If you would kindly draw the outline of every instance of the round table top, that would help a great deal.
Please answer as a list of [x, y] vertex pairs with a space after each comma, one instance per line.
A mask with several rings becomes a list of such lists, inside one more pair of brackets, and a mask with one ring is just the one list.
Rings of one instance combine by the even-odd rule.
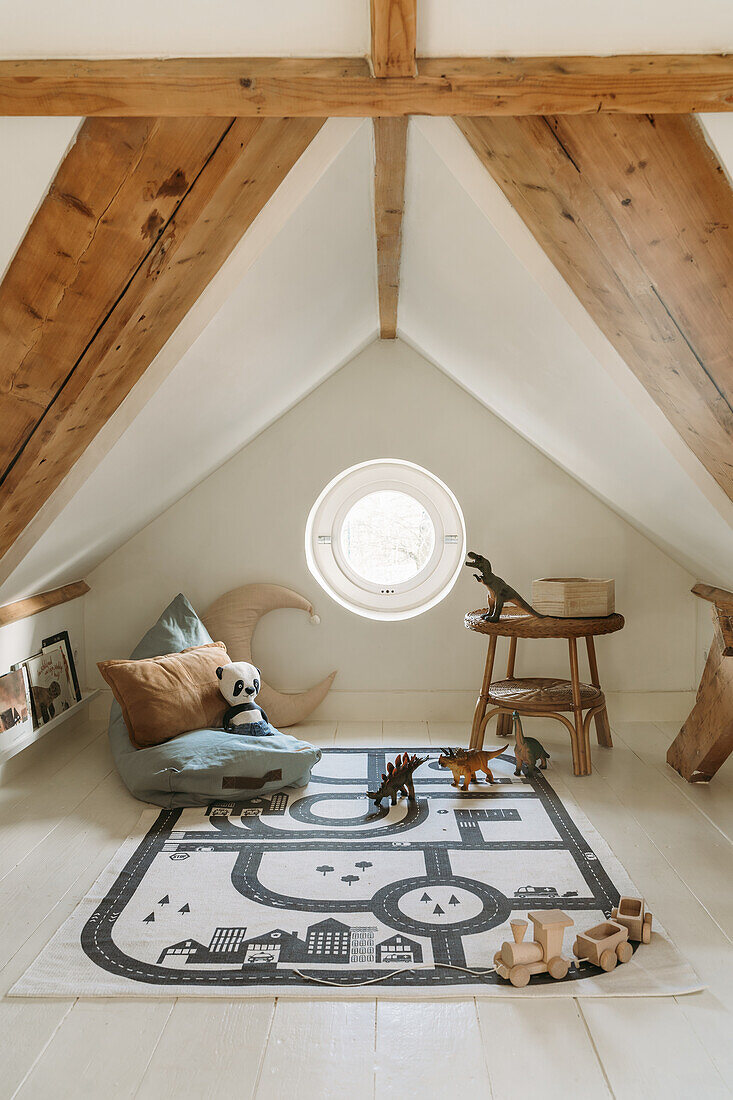
[[499, 621], [494, 623], [482, 621], [482, 617], [487, 614], [487, 608], [479, 609], [466, 614], [464, 621], [466, 627], [483, 634], [511, 637], [534, 638], [565, 638], [595, 636], [613, 633], [623, 628], [625, 621], [622, 615], [615, 613], [608, 616], [593, 618], [564, 618], [548, 616], [536, 617], [514, 607], [505, 607]]

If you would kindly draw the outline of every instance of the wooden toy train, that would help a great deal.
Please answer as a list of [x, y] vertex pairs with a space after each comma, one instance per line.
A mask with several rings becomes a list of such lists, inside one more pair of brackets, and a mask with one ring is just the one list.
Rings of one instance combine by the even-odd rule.
[[[534, 939], [526, 943], [524, 939], [529, 924], [526, 920], [517, 918], [509, 921], [514, 941], [505, 941], [493, 958], [497, 975], [519, 988], [526, 986], [532, 975], [547, 973], [555, 980], [565, 979], [570, 967], [570, 961], [562, 955], [564, 929], [575, 923], [567, 914], [557, 908], [527, 913], [534, 926]], [[612, 917], [578, 934], [573, 945], [573, 953], [577, 960], [589, 962], [607, 972], [613, 970], [618, 963], [626, 963], [631, 959], [633, 952], [630, 939], [649, 944], [651, 936], [652, 916], [646, 912], [644, 899], [621, 897], [618, 906], [612, 910]]]

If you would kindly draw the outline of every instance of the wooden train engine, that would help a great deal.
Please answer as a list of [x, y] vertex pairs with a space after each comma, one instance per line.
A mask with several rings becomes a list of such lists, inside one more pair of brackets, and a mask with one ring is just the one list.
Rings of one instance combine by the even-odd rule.
[[567, 975], [571, 962], [562, 956], [564, 929], [574, 923], [568, 915], [559, 909], [529, 912], [528, 915], [534, 926], [534, 939], [528, 943], [523, 941], [529, 923], [521, 918], [509, 921], [514, 941], [505, 941], [494, 957], [495, 970], [499, 976], [510, 981], [513, 986], [522, 987], [527, 985], [532, 975], [546, 973], [558, 981]]

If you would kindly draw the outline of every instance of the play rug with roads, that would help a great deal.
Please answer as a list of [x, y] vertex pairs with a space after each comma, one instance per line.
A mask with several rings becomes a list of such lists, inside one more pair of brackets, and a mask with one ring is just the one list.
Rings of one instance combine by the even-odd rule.
[[[510, 751], [491, 762], [495, 782], [475, 782], [466, 794], [454, 788], [434, 749], [412, 750], [428, 758], [414, 774], [416, 800], [384, 801], [379, 809], [367, 797], [398, 750], [373, 747], [325, 750], [307, 788], [287, 790], [238, 803], [222, 801], [201, 809], [148, 810], [94, 886], [13, 989], [14, 996], [194, 996], [383, 997], [417, 999], [473, 996], [644, 995], [685, 993], [700, 988], [699, 980], [665, 935], [655, 913], [651, 944], [635, 944], [632, 959], [608, 973], [573, 957], [574, 935], [606, 920], [621, 895], [642, 896], [604, 842], [564, 792], [561, 800], [544, 774], [516, 778]], [[561, 909], [575, 923], [565, 929], [562, 953], [571, 963], [561, 980], [540, 973], [523, 989], [516, 989], [493, 971], [494, 954], [511, 935], [509, 920]]]

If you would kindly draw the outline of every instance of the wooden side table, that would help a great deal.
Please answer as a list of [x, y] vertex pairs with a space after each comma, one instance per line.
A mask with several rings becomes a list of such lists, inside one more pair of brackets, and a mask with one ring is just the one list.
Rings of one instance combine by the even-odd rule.
[[[600, 683], [593, 637], [619, 631], [624, 625], [624, 618], [618, 614], [597, 618], [572, 618], [534, 617], [519, 609], [506, 607], [497, 623], [482, 621], [486, 608], [467, 613], [464, 620], [467, 628], [490, 637], [482, 687], [476, 705], [470, 743], [470, 748], [482, 748], [487, 722], [497, 714], [497, 734], [502, 737], [511, 735], [511, 717], [514, 710], [524, 716], [547, 716], [561, 721], [570, 732], [574, 774], [579, 776], [591, 774], [589, 727], [591, 719], [595, 719], [598, 744], [613, 747], [605, 699]], [[514, 673], [518, 638], [564, 638], [569, 641], [570, 679], [536, 678], [515, 678]], [[499, 636], [510, 638], [506, 680], [492, 681], [497, 641]], [[591, 684], [580, 683], [577, 645], [578, 637], [586, 641]], [[572, 723], [565, 715], [569, 712], [573, 717]]]

